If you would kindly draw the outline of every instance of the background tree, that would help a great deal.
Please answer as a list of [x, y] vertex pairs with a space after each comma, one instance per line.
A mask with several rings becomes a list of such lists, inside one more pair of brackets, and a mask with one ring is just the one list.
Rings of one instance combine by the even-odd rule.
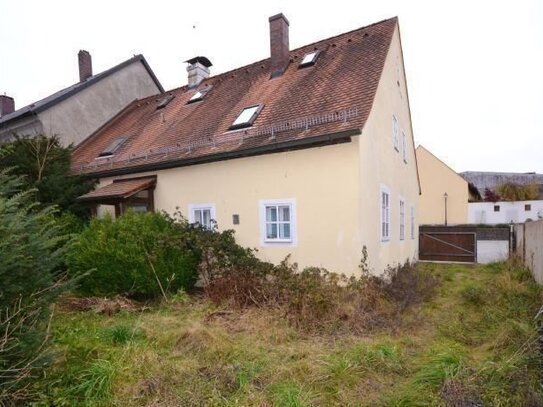
[[537, 200], [539, 196], [539, 186], [536, 184], [522, 185], [514, 183], [505, 183], [498, 186], [496, 189], [498, 193], [503, 199], [503, 200], [512, 201]]
[[501, 200], [501, 199], [500, 195], [496, 193], [492, 190], [488, 188], [486, 188], [484, 194], [484, 201], [489, 202], [497, 202]]
[[71, 148], [62, 146], [57, 137], [38, 136], [33, 138], [17, 137], [11, 142], [0, 146], [0, 169], [13, 168], [13, 174], [24, 176], [23, 185], [25, 189], [36, 189], [36, 198], [43, 206], [52, 205], [57, 205], [61, 211], [68, 211], [80, 217], [87, 217], [87, 208], [76, 201], [77, 197], [93, 189], [94, 181], [86, 180], [80, 176], [70, 174], [70, 162]]

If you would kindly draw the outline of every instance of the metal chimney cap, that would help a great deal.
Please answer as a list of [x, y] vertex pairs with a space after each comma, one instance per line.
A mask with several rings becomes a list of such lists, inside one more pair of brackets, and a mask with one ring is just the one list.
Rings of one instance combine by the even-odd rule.
[[185, 62], [190, 64], [199, 63], [206, 67], [207, 68], [211, 67], [212, 65], [211, 61], [206, 57], [204, 56], [197, 56], [188, 60], [184, 61]]

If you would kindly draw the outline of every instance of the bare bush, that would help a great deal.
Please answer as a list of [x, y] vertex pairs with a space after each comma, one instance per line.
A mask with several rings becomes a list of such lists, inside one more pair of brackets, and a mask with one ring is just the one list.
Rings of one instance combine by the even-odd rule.
[[392, 328], [400, 324], [402, 313], [408, 309], [429, 299], [438, 283], [436, 278], [408, 263], [402, 266], [388, 269], [384, 278], [373, 277], [363, 270], [361, 277], [357, 278], [336, 274], [321, 268], [309, 268], [299, 271], [296, 263], [290, 263], [287, 258], [277, 266], [259, 265], [255, 262], [256, 268], [245, 267], [241, 268], [231, 267], [221, 270], [215, 270], [205, 289], [207, 296], [216, 303], [226, 304], [236, 308], [257, 307], [270, 307], [280, 309], [291, 324], [304, 331], [338, 333], [346, 332], [360, 334], [370, 330], [383, 327]]

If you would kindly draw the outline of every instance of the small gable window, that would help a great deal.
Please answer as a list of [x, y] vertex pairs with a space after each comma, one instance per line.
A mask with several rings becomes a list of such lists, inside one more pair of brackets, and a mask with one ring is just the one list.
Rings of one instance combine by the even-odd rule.
[[157, 108], [157, 110], [165, 107], [172, 101], [175, 96], [171, 94], [169, 94], [158, 101]]
[[98, 158], [109, 157], [114, 155], [115, 153], [122, 145], [127, 139], [127, 137], [118, 137], [111, 142], [98, 156]]
[[406, 164], [407, 162], [407, 144], [406, 135], [404, 131], [402, 129], [401, 133], [402, 149], [403, 160]]
[[230, 129], [235, 129], [247, 127], [251, 127], [253, 123], [262, 109], [263, 105], [256, 105], [244, 108], [238, 116], [230, 127]]
[[395, 150], [399, 152], [399, 125], [398, 120], [394, 114], [392, 117], [392, 129], [393, 145]]
[[299, 68], [301, 68], [314, 65], [319, 55], [319, 51], [314, 51], [309, 53], [305, 54], [302, 60], [299, 65]]

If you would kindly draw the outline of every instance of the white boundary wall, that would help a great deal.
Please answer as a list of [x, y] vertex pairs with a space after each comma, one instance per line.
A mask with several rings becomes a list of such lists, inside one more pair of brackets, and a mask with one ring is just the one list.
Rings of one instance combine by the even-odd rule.
[[535, 221], [543, 218], [543, 200], [533, 200], [531, 201], [523, 201], [507, 202], [503, 201], [497, 202], [472, 202], [468, 204], [468, 222], [471, 224], [497, 224], [522, 223], [529, 219]]

